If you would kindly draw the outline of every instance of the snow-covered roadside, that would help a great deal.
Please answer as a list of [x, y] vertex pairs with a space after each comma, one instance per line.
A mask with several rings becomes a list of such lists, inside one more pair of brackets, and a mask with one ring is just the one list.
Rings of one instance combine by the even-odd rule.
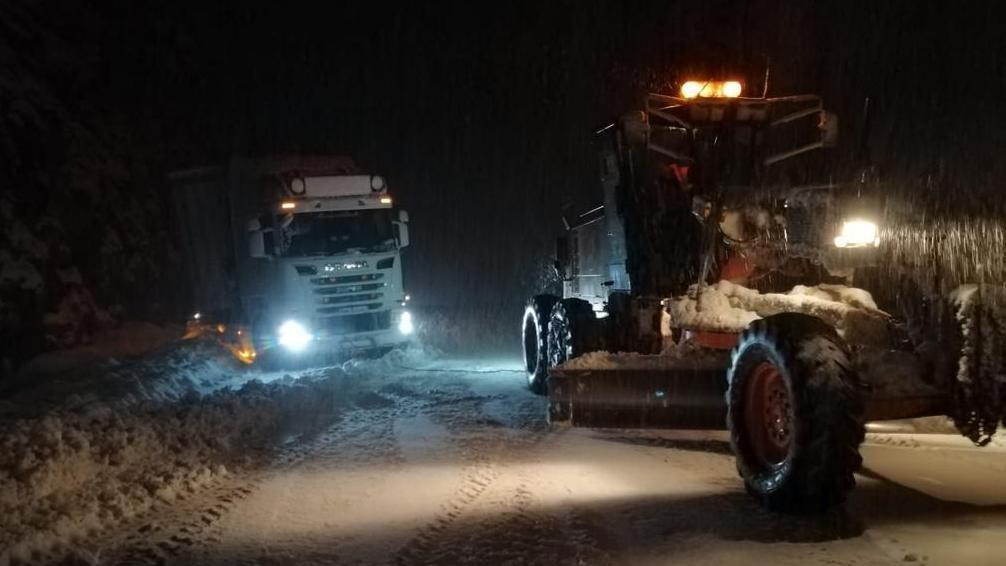
[[185, 498], [235, 473], [263, 462], [271, 446], [282, 436], [322, 426], [338, 416], [339, 408], [352, 403], [369, 379], [393, 371], [402, 354], [395, 352], [381, 360], [357, 362], [294, 374], [266, 374], [239, 366], [230, 356], [208, 341], [184, 341], [140, 361], [92, 369], [89, 374], [53, 380], [7, 400], [0, 417], [0, 565], [30, 561], [43, 561], [68, 554], [79, 542], [151, 509], [156, 504]]
[[58, 350], [42, 354], [27, 362], [17, 371], [16, 378], [20, 380], [27, 380], [33, 377], [51, 375], [78, 369], [83, 366], [98, 363], [121, 360], [127, 357], [138, 356], [165, 346], [180, 339], [183, 333], [183, 328], [176, 325], [159, 325], [142, 322], [126, 322], [97, 336], [92, 343], [67, 350]]

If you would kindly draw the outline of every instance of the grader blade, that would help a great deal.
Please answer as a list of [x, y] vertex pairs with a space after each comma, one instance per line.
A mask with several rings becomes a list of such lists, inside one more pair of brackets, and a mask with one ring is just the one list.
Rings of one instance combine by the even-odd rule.
[[[707, 355], [697, 364], [680, 359], [664, 360], [658, 356], [628, 358], [629, 367], [560, 367], [551, 369], [548, 377], [549, 417], [550, 423], [589, 428], [711, 429], [723, 429], [726, 425], [726, 400], [728, 355]], [[916, 376], [903, 376], [899, 382], [877, 376], [891, 365], [878, 364], [861, 372], [864, 404], [862, 418], [866, 421], [894, 420], [946, 414], [948, 397], [945, 392], [925, 388]], [[631, 363], [644, 360], [643, 367], [632, 367]], [[648, 363], [663, 367], [645, 367]]]
[[722, 429], [726, 425], [725, 390], [726, 392], [725, 368], [624, 369], [574, 369], [556, 368], [550, 371], [548, 391], [550, 422], [580, 427], [605, 428]]

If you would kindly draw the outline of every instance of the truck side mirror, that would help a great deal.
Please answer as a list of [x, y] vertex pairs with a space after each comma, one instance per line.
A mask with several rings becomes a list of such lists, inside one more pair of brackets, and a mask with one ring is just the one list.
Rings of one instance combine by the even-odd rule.
[[259, 218], [253, 218], [248, 220], [246, 227], [248, 240], [248, 250], [250, 258], [265, 258], [269, 257], [267, 250], [267, 244], [262, 220]]
[[409, 232], [407, 223], [400, 220], [393, 222], [397, 235], [396, 233], [399, 248], [403, 248], [409, 246]]
[[267, 258], [270, 256], [266, 251], [266, 247], [264, 233], [262, 230], [257, 230], [249, 232], [248, 237], [249, 255], [253, 258]]
[[834, 147], [838, 145], [839, 127], [839, 120], [837, 114], [827, 111], [821, 111], [818, 127], [821, 133], [821, 141], [823, 147]]
[[409, 222], [409, 215], [407, 211], [405, 210], [399, 210], [398, 212], [398, 216], [399, 222], [405, 224]]

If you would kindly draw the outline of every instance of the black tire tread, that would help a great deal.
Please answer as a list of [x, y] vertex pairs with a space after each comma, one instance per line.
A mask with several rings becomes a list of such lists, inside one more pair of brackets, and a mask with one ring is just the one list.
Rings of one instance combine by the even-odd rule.
[[[842, 503], [855, 484], [854, 474], [863, 463], [858, 448], [865, 436], [862, 389], [852, 364], [848, 348], [832, 327], [817, 318], [794, 313], [785, 313], [756, 321], [745, 331], [733, 352], [727, 392], [728, 415], [727, 424], [739, 471], [745, 482], [747, 490], [773, 512], [820, 512]], [[744, 460], [742, 443], [743, 425], [734, 422], [735, 414], [743, 402], [743, 382], [736, 372], [741, 355], [754, 345], [775, 350], [792, 379], [791, 387], [796, 428], [791, 466], [785, 478], [773, 478], [771, 474], [760, 474], [749, 467]]]
[[[548, 354], [550, 367], [566, 361], [584, 353], [590, 348], [591, 342], [590, 337], [591, 325], [595, 319], [592, 305], [585, 300], [577, 298], [567, 298], [555, 303], [549, 318], [549, 327]], [[556, 348], [564, 348], [564, 352], [556, 352]]]
[[[521, 326], [522, 340], [521, 345], [524, 349], [526, 321], [528, 309], [532, 309], [537, 317], [538, 321], [537, 352], [538, 359], [534, 372], [530, 371], [526, 372], [529, 390], [539, 395], [543, 395], [547, 392], [548, 358], [548, 335], [549, 321], [553, 307], [560, 301], [557, 296], [546, 294], [540, 294], [532, 297], [527, 304]], [[527, 363], [527, 352], [524, 351], [525, 363]]]

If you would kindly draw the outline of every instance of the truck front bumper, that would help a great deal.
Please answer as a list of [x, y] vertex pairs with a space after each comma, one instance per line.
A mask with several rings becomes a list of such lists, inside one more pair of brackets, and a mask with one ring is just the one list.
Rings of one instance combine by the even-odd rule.
[[353, 353], [394, 347], [406, 345], [413, 341], [413, 335], [400, 332], [396, 327], [384, 330], [340, 335], [336, 334], [328, 335], [322, 334], [316, 337], [309, 349], [319, 352], [334, 353]]
[[318, 319], [300, 319], [292, 316], [280, 324], [275, 323], [260, 326], [255, 334], [254, 349], [260, 355], [291, 360], [311, 358], [318, 355], [331, 356], [378, 350], [386, 350], [396, 346], [405, 345], [413, 341], [414, 331], [411, 315], [403, 309], [391, 312], [377, 313], [372, 318], [357, 320], [333, 317]]

